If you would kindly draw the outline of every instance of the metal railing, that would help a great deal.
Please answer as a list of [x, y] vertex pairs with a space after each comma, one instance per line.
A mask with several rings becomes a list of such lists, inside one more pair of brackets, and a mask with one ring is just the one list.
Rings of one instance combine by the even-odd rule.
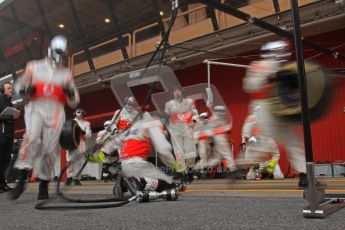
[[[123, 59], [121, 52], [120, 47], [117, 49], [92, 58], [94, 62], [96, 69], [122, 61]], [[87, 61], [76, 64], [75, 63], [75, 58], [85, 53], [83, 49], [82, 51], [72, 54], [69, 60], [69, 66], [71, 69], [74, 76], [90, 71]], [[128, 39], [128, 44], [126, 44], [126, 47], [129, 57], [132, 57], [132, 38], [131, 34], [128, 33], [121, 36], [125, 37], [124, 38], [124, 40]], [[114, 38], [96, 45], [89, 48], [90, 51], [95, 50], [97, 49], [118, 41], [118, 38]], [[115, 54], [118, 54], [118, 57], [110, 57]]]
[[[169, 40], [170, 44], [176, 44], [210, 33], [214, 31], [212, 25], [211, 19], [207, 17], [207, 5], [202, 5], [198, 6], [195, 4], [190, 7], [197, 6], [184, 12], [180, 12], [177, 16], [176, 22], [177, 21], [182, 18], [186, 22], [179, 25], [174, 25], [172, 33]], [[130, 58], [149, 53], [155, 50], [155, 44], [161, 40], [161, 36], [155, 34], [151, 37], [142, 40], [138, 39], [140, 33], [147, 32], [155, 27], [158, 27], [158, 22], [156, 22], [138, 29], [129, 34], [123, 35], [128, 38], [127, 52]], [[274, 14], [274, 9], [272, 4], [272, 0], [255, 0], [249, 2], [249, 4], [240, 8], [241, 11], [248, 13], [257, 18], [262, 18]], [[230, 28], [244, 23], [243, 21], [218, 10], [215, 10], [216, 21], [217, 21], [220, 30]], [[112, 60], [110, 60], [110, 53], [116, 52], [120, 54], [120, 49], [107, 54], [101, 55], [97, 57], [93, 57], [96, 69], [123, 61], [122, 55], [120, 55]], [[84, 54], [84, 51], [79, 51], [71, 56], [69, 65], [73, 71], [73, 75], [77, 76], [83, 73], [90, 71], [87, 61], [81, 63], [75, 64], [75, 58], [79, 55]], [[91, 50], [93, 50], [106, 45], [112, 42], [117, 42], [117, 37], [89, 48]], [[280, 9], [283, 11], [290, 9], [289, 1], [280, 1]], [[316, 2], [319, 0], [300, 0], [299, 5], [301, 6]], [[170, 18], [166, 18], [162, 20], [165, 28], [170, 21]], [[204, 18], [202, 12], [201, 17], [195, 15], [201, 11], [205, 11]], [[185, 16], [189, 16], [189, 20], [186, 20]], [[106, 63], [102, 65], [96, 63]], [[226, 0], [222, 0], [223, 4]]]

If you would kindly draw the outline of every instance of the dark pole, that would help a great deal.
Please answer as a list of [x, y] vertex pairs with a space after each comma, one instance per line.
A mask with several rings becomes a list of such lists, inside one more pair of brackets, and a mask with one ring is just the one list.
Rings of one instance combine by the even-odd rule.
[[294, 39], [296, 52], [296, 58], [298, 70], [299, 80], [300, 92], [302, 112], [303, 129], [304, 135], [305, 153], [307, 162], [313, 162], [312, 141], [311, 137], [310, 116], [309, 118], [308, 100], [306, 78], [303, 53], [302, 40], [300, 26], [300, 21], [298, 4], [297, 0], [291, 0], [291, 7], [292, 11]]

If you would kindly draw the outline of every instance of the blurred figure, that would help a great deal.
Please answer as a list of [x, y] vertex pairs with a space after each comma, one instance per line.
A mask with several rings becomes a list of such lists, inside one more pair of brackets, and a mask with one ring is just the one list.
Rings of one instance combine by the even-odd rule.
[[[81, 129], [81, 133], [80, 142], [78, 148], [72, 151], [68, 151], [67, 154], [67, 161], [78, 158], [79, 154], [80, 154], [86, 151], [86, 146], [85, 139], [91, 137], [92, 133], [90, 122], [83, 119], [86, 114], [85, 110], [78, 108], [74, 113], [75, 117], [74, 119], [78, 124]], [[80, 181], [81, 179], [81, 174], [77, 175], [83, 164], [83, 160], [79, 160], [72, 164], [71, 166], [67, 171], [67, 180], [65, 181], [65, 185], [71, 185], [72, 183], [77, 186], [81, 186], [82, 185]]]
[[48, 55], [45, 59], [34, 61], [28, 63], [23, 74], [17, 81], [15, 85], [16, 91], [24, 97], [30, 97], [30, 102], [25, 105], [25, 119], [26, 131], [24, 138], [15, 167], [19, 169], [18, 177], [19, 181], [16, 186], [11, 192], [10, 199], [18, 199], [25, 189], [25, 185], [28, 173], [33, 167], [35, 158], [42, 155], [37, 175], [40, 180], [38, 199], [48, 199], [48, 184], [51, 178], [55, 160], [55, 158], [59, 153], [59, 137], [65, 118], [65, 114], [64, 107], [66, 103], [73, 109], [79, 104], [79, 95], [74, 83], [72, 75], [69, 69], [63, 66], [62, 61], [63, 56], [67, 51], [67, 41], [65, 37], [61, 36], [56, 36], [51, 41], [48, 51]]
[[[142, 115], [138, 115], [139, 119], [131, 126], [128, 136], [126, 136], [123, 147], [121, 157], [120, 155], [123, 176], [127, 178], [135, 178], [139, 186], [140, 190], [147, 191], [162, 191], [166, 189], [170, 189], [175, 188], [175, 184], [173, 183], [173, 179], [151, 163], [147, 161], [147, 159], [153, 147], [157, 150], [160, 158], [165, 165], [175, 168], [176, 163], [172, 153], [172, 148], [169, 142], [168, 142], [162, 129], [162, 125], [159, 119], [153, 119], [149, 113], [146, 112]], [[96, 156], [89, 156], [90, 161], [99, 161], [106, 158], [101, 152]]]
[[[211, 144], [209, 139], [207, 136], [201, 137], [200, 138], [200, 133], [204, 130], [206, 129], [208, 122], [208, 114], [209, 113], [205, 112], [199, 115], [199, 119], [195, 126], [194, 127], [194, 137], [196, 141], [198, 150], [198, 154], [200, 159], [196, 164], [194, 167], [195, 169], [198, 168], [203, 168], [205, 164], [206, 166], [207, 164], [207, 158], [211, 156], [212, 152]], [[207, 172], [201, 172], [201, 177], [206, 178], [207, 176]]]
[[96, 136], [97, 136], [96, 139], [96, 143], [100, 143], [101, 140], [104, 135], [106, 134], [107, 130], [110, 130], [111, 122], [111, 120], [107, 120], [109, 121], [105, 121], [103, 125], [104, 129], [98, 132]]
[[132, 125], [134, 121], [137, 117], [139, 112], [136, 109], [137, 103], [134, 97], [129, 97], [126, 102], [126, 103], [122, 109], [116, 110], [110, 123], [107, 127], [103, 134], [98, 140], [101, 141], [101, 139], [106, 137], [105, 135], [109, 134], [115, 130], [115, 134], [105, 144], [101, 151], [102, 151], [106, 154], [111, 155], [116, 151], [118, 155], [119, 154], [123, 144], [124, 139], [128, 133], [128, 128]]
[[13, 145], [14, 139], [14, 127], [13, 120], [18, 118], [20, 115], [20, 113], [8, 114], [1, 114], [8, 107], [12, 108], [14, 107], [11, 101], [13, 93], [13, 87], [11, 83], [7, 82], [2, 85], [0, 90], [1, 92], [0, 97], [0, 193], [6, 192], [12, 189], [6, 184], [5, 178], [5, 173], [8, 166], [10, 162]]
[[122, 109], [116, 110], [113, 116], [112, 120], [104, 122], [104, 130], [100, 131], [97, 135], [96, 143], [101, 143], [108, 138], [109, 138], [104, 144], [102, 148], [100, 153], [107, 156], [107, 161], [103, 163], [102, 170], [102, 174], [106, 183], [111, 178], [111, 174], [109, 172], [109, 168], [115, 160], [117, 161], [122, 149], [124, 140], [129, 133], [129, 127], [133, 124], [134, 120], [138, 118], [137, 103], [134, 97], [130, 96], [126, 101], [126, 103]]
[[306, 163], [302, 140], [297, 135], [294, 131], [292, 125], [282, 120], [278, 119], [276, 115], [274, 115], [270, 107], [270, 103], [269, 99], [273, 94], [276, 87], [275, 82], [276, 74], [284, 63], [289, 59], [290, 53], [288, 49], [288, 44], [284, 41], [276, 41], [274, 42], [269, 42], [262, 47], [262, 60], [253, 62], [251, 63], [243, 80], [243, 88], [245, 92], [250, 93], [253, 98], [250, 104], [250, 113], [259, 104], [262, 109], [259, 110], [258, 115], [260, 118], [258, 121], [258, 126], [262, 132], [262, 135], [266, 137], [273, 137], [279, 142], [286, 146], [288, 157], [294, 169], [300, 174], [299, 187], [306, 187], [308, 183], [306, 175]]
[[[273, 179], [284, 179], [282, 172], [278, 163], [280, 158], [280, 154], [278, 146], [275, 141], [271, 138], [262, 136], [260, 130], [257, 126], [258, 119], [260, 119], [257, 115], [260, 109], [260, 106], [256, 106], [253, 113], [248, 115], [243, 126], [242, 131], [242, 146], [246, 146], [244, 158], [250, 162], [258, 162], [258, 165], [254, 168], [255, 167], [250, 167], [247, 177], [248, 180], [254, 180], [252, 179], [260, 180], [263, 172], [265, 171], [270, 174], [273, 174]], [[265, 156], [269, 153], [269, 157]], [[267, 157], [269, 159], [262, 160]]]
[[[99, 144], [102, 140], [106, 134], [110, 129], [111, 131], [111, 127], [112, 123], [111, 120], [107, 120], [109, 121], [105, 121], [103, 125], [104, 129], [98, 132], [97, 134], [96, 143]], [[112, 176], [110, 172], [109, 174], [109, 167], [113, 164], [108, 161], [105, 162], [103, 162], [102, 169], [102, 177], [104, 180], [104, 182], [108, 182], [108, 180], [112, 179]], [[111, 162], [118, 160], [118, 156], [117, 154], [116, 159], [110, 161]], [[116, 148], [117, 147], [113, 148], [116, 149]]]
[[213, 114], [208, 121], [207, 125], [201, 130], [199, 135], [199, 139], [209, 142], [212, 146], [213, 151], [211, 156], [206, 161], [201, 161], [193, 168], [198, 170], [215, 166], [219, 164], [222, 160], [226, 160], [228, 165], [227, 166], [227, 170], [231, 173], [237, 170], [233, 156], [228, 140], [227, 133], [230, 131], [231, 127], [226, 118], [226, 110], [224, 106], [215, 106], [213, 110]]
[[173, 93], [174, 99], [167, 102], [165, 106], [165, 111], [170, 117], [170, 123], [168, 127], [169, 134], [170, 133], [175, 155], [176, 159], [179, 163], [183, 170], [187, 170], [187, 167], [191, 169], [194, 165], [196, 156], [196, 148], [194, 143], [192, 127], [193, 127], [192, 119], [194, 115], [198, 116], [198, 113], [195, 107], [193, 100], [188, 98], [183, 98], [181, 89], [175, 89]]

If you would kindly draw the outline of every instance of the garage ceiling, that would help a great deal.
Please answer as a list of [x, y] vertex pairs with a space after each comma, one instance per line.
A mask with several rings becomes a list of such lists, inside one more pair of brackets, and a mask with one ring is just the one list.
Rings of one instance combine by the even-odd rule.
[[[171, 6], [169, 1], [165, 0], [54, 0], [12, 0], [3, 2], [0, 6], [0, 46], [1, 50], [0, 59], [0, 76], [10, 73], [11, 68], [15, 70], [21, 69], [29, 59], [37, 59], [46, 55], [46, 50], [51, 36], [58, 34], [62, 34], [66, 36], [70, 43], [70, 52], [74, 53], [85, 48], [117, 36], [131, 32], [146, 25], [159, 21], [159, 11], [163, 11], [167, 17]], [[108, 19], [106, 23], [104, 19]]]

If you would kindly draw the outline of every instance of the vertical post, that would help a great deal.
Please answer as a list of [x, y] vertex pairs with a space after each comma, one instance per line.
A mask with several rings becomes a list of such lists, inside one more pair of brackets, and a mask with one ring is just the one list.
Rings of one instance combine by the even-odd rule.
[[335, 177], [334, 163], [330, 163], [331, 169], [331, 176], [334, 177]]
[[309, 115], [307, 91], [306, 78], [304, 63], [301, 32], [300, 27], [300, 20], [299, 13], [298, 4], [297, 0], [291, 0], [292, 15], [293, 21], [294, 34], [294, 38], [296, 53], [296, 58], [298, 70], [299, 80], [300, 92], [302, 112], [303, 130], [304, 134], [304, 138], [305, 150], [306, 160], [308, 163], [313, 162], [312, 144], [311, 135], [310, 119]]
[[210, 63], [207, 63], [207, 69], [208, 83], [208, 87], [210, 90]]
[[210, 109], [212, 110], [213, 102], [213, 94], [211, 88], [210, 81], [211, 81], [210, 77], [211, 73], [210, 74], [211, 63], [208, 62], [208, 60], [205, 60], [207, 64], [208, 86], [206, 89], [207, 97], [207, 101], [206, 106]]
[[158, 167], [158, 154], [156, 150], [155, 151], [155, 166]]
[[312, 145], [311, 132], [309, 112], [308, 105], [308, 100], [305, 69], [302, 44], [302, 40], [300, 26], [300, 20], [299, 13], [298, 4], [297, 0], [291, 0], [292, 15], [293, 21], [294, 37], [296, 53], [296, 58], [298, 71], [300, 91], [302, 114], [303, 128], [305, 149], [307, 173], [308, 186], [306, 191], [309, 203], [310, 210], [314, 213], [318, 206], [318, 200], [316, 188], [315, 183], [315, 179], [313, 159]]

